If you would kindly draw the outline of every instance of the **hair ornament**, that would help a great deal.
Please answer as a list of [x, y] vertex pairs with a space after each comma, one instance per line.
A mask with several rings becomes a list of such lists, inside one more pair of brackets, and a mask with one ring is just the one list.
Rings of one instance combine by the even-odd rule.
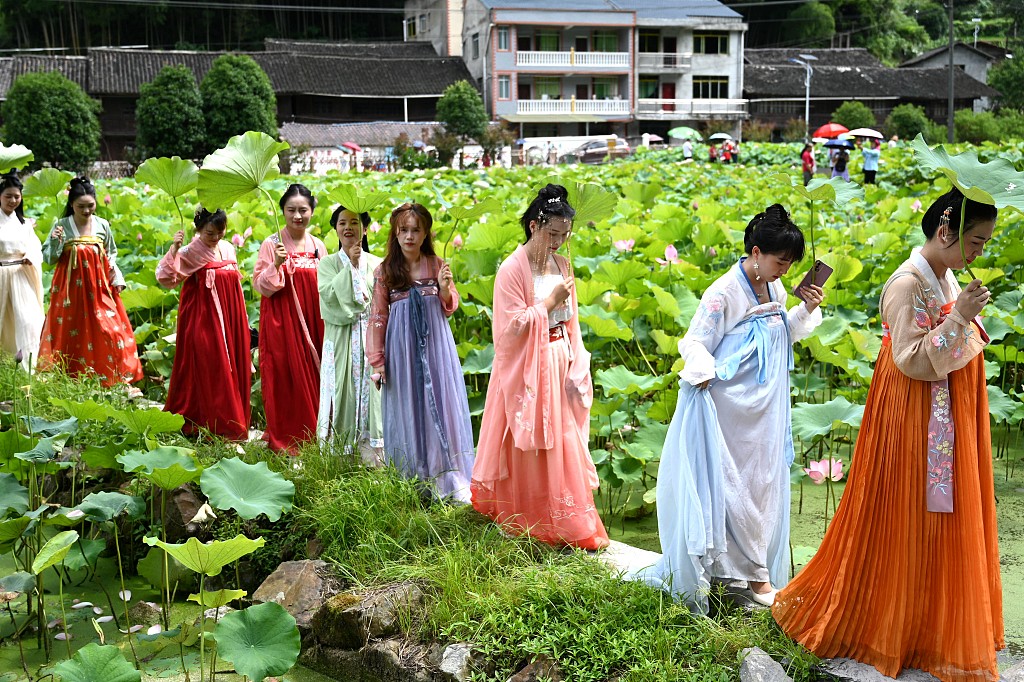
[[559, 203], [562, 199], [558, 197], [552, 197], [548, 199], [547, 199], [546, 203], [549, 204]]
[[947, 206], [943, 212], [939, 219], [938, 229], [947, 228], [948, 230], [950, 223], [950, 218], [953, 208], [952, 206]]

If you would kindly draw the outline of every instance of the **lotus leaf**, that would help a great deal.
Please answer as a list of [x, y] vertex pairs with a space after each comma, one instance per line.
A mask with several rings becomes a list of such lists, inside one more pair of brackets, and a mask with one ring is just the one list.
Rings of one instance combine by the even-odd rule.
[[134, 174], [137, 182], [149, 184], [162, 190], [174, 199], [196, 189], [198, 182], [198, 168], [194, 162], [176, 156], [171, 157], [149, 158], [140, 165]]
[[32, 572], [37, 575], [46, 569], [61, 562], [68, 553], [71, 547], [79, 538], [78, 531], [70, 530], [58, 533], [45, 543], [32, 562]]
[[124, 425], [133, 433], [140, 436], [146, 436], [161, 433], [167, 433], [179, 431], [184, 424], [184, 418], [179, 415], [163, 411], [159, 408], [149, 408], [147, 409], [109, 410], [110, 416]]
[[24, 571], [20, 571], [0, 578], [0, 592], [10, 592], [27, 593], [33, 590], [36, 585], [36, 577], [32, 574]]
[[92, 399], [76, 402], [64, 399], [50, 398], [49, 402], [53, 405], [62, 408], [72, 416], [82, 421], [104, 421], [110, 417], [111, 407], [103, 403], [98, 403]]
[[23, 145], [17, 144], [9, 146], [0, 144], [0, 173], [6, 173], [13, 169], [17, 169], [34, 160], [34, 156], [33, 152]]
[[624, 366], [617, 365], [605, 370], [599, 370], [595, 375], [595, 383], [602, 386], [606, 395], [610, 396], [618, 394], [637, 395], [664, 388], [673, 378], [672, 374], [661, 377], [649, 375], [637, 375]]
[[1008, 396], [997, 386], [989, 385], [987, 388], [989, 408], [989, 415], [998, 422], [1005, 422], [1011, 424], [1017, 423], [1014, 418], [1017, 405], [1013, 399]]
[[55, 668], [56, 675], [64, 682], [141, 682], [141, 674], [123, 656], [117, 647], [110, 645], [101, 646], [93, 642], [88, 644], [77, 651], [71, 659], [59, 663]]
[[121, 295], [122, 301], [127, 311], [144, 310], [159, 307], [167, 302], [169, 296], [168, 292], [156, 286], [131, 286], [124, 290]]
[[[67, 438], [67, 434], [59, 434], [54, 436], [42, 439], [31, 449], [25, 452], [15, 453], [14, 457], [24, 461], [39, 464], [51, 463], [62, 451]], [[69, 466], [73, 463], [68, 462], [61, 463]]]
[[635, 182], [627, 185], [622, 189], [623, 195], [627, 198], [640, 204], [645, 208], [649, 209], [653, 207], [658, 196], [662, 190], [661, 184], [655, 183], [641, 183]]
[[217, 464], [203, 471], [201, 478], [201, 488], [214, 507], [220, 509], [233, 509], [244, 519], [251, 519], [265, 513], [270, 521], [276, 521], [291, 509], [295, 486], [278, 473], [270, 471], [265, 461], [250, 465], [237, 458], [221, 459]]
[[218, 656], [233, 663], [238, 673], [248, 676], [255, 682], [262, 682], [267, 676], [282, 675], [293, 667], [300, 653], [300, 634], [293, 617], [280, 604], [268, 602], [224, 615], [214, 631]]
[[163, 446], [145, 453], [137, 450], [129, 451], [115, 457], [123, 466], [126, 473], [137, 473], [164, 490], [172, 490], [186, 483], [194, 481], [200, 476], [202, 469], [192, 455], [194, 451], [187, 448], [168, 446]]
[[252, 540], [240, 534], [230, 540], [204, 543], [193, 537], [181, 544], [168, 544], [154, 537], [144, 537], [144, 542], [152, 546], [160, 547], [190, 570], [209, 576], [218, 575], [225, 566], [263, 546], [266, 541], [262, 538]]
[[590, 329], [593, 333], [602, 338], [614, 338], [626, 341], [631, 340], [634, 336], [631, 329], [623, 325], [620, 319], [616, 316], [606, 314], [595, 306], [585, 306], [589, 309], [586, 313], [581, 308], [579, 318], [581, 323]]
[[645, 462], [632, 456], [631, 454], [617, 451], [613, 455], [611, 463], [612, 470], [621, 481], [628, 484], [641, 482], [645, 468]]
[[855, 182], [847, 181], [840, 177], [833, 177], [827, 180], [822, 178], [815, 178], [805, 187], [799, 177], [788, 173], [778, 173], [772, 179], [773, 184], [794, 192], [808, 201], [830, 201], [838, 208], [842, 208], [853, 199], [864, 199], [864, 188]]
[[10, 551], [32, 521], [29, 516], [20, 516], [4, 521], [0, 521], [0, 555], [4, 554]]
[[[159, 546], [150, 549], [146, 556], [138, 562], [137, 567], [138, 574], [144, 578], [152, 587], [160, 588], [164, 587], [164, 565], [163, 560], [165, 553]], [[183, 589], [192, 589], [196, 583], [196, 575], [176, 559], [168, 555], [167, 572], [167, 582], [172, 588]]]
[[626, 260], [615, 262], [602, 262], [594, 275], [594, 279], [610, 283], [617, 289], [621, 288], [634, 279], [647, 277], [650, 272], [649, 268], [634, 260]]
[[55, 197], [63, 191], [74, 177], [72, 173], [54, 168], [42, 168], [24, 180], [24, 195], [36, 197]]
[[365, 195], [360, 193], [354, 185], [348, 184], [342, 184], [335, 187], [327, 197], [333, 201], [343, 206], [347, 209], [357, 214], [368, 213], [386, 201], [392, 195], [387, 190], [371, 191]]
[[562, 184], [566, 187], [568, 194], [568, 202], [575, 210], [574, 225], [582, 227], [592, 222], [597, 223], [609, 217], [614, 211], [618, 201], [617, 195], [595, 183], [583, 182], [562, 182], [557, 179], [548, 180], [557, 184]]
[[29, 500], [28, 489], [22, 486], [13, 475], [6, 473], [0, 473], [0, 518], [5, 517], [11, 512], [16, 516], [23, 514], [28, 510]]
[[37, 417], [21, 417], [28, 428], [29, 432], [35, 435], [41, 435], [45, 437], [51, 437], [61, 434], [73, 435], [78, 432], [79, 426], [78, 419], [74, 417], [59, 421], [51, 421]]
[[456, 221], [469, 220], [475, 219], [488, 214], [499, 212], [503, 209], [502, 203], [493, 197], [488, 197], [468, 207], [453, 206], [447, 209], [447, 213]]
[[1012, 208], [1024, 213], [1024, 173], [1019, 172], [1009, 160], [997, 157], [987, 162], [979, 161], [977, 153], [972, 148], [951, 157], [942, 145], [930, 149], [920, 132], [911, 144], [918, 162], [926, 170], [943, 173], [967, 198], [980, 203], [994, 205], [998, 208]]
[[482, 349], [470, 350], [462, 364], [463, 374], [490, 374], [492, 367], [495, 353], [493, 344], [489, 344], [488, 346]]
[[808, 443], [819, 437], [827, 436], [837, 424], [844, 424], [855, 428], [859, 427], [865, 406], [852, 404], [844, 396], [839, 396], [826, 403], [820, 404], [797, 403], [792, 410], [793, 435]]
[[145, 514], [146, 508], [145, 501], [141, 498], [114, 492], [96, 492], [88, 494], [76, 508], [85, 513], [87, 520], [94, 522], [105, 522], [111, 520], [124, 512], [130, 519], [139, 519]]
[[115, 457], [122, 452], [126, 446], [123, 440], [121, 441], [112, 439], [103, 445], [91, 444], [85, 448], [81, 455], [81, 460], [90, 467], [102, 469], [115, 469], [119, 467]]
[[246, 595], [247, 591], [238, 589], [223, 589], [214, 591], [207, 591], [205, 590], [198, 594], [190, 594], [187, 600], [195, 602], [205, 609], [219, 608]]
[[249, 131], [230, 139], [225, 147], [217, 150], [204, 159], [198, 177], [198, 193], [201, 203], [209, 209], [228, 208], [260, 188], [261, 183], [276, 176], [278, 172], [278, 153], [290, 147], [287, 143], [277, 141], [265, 133], [254, 131]]

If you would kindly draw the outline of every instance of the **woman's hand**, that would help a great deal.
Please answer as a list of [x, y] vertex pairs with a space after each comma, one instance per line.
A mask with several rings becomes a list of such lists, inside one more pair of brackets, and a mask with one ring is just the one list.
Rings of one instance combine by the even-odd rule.
[[808, 312], [812, 312], [824, 301], [824, 292], [821, 287], [813, 284], [800, 288], [803, 295], [804, 305]]
[[570, 297], [575, 285], [574, 277], [568, 277], [554, 286], [551, 292], [545, 301], [546, 306], [549, 312], [553, 310], [560, 305]]
[[709, 387], [711, 380], [709, 379], [697, 385], [698, 390], [705, 390]]
[[279, 269], [286, 260], [288, 255], [285, 247], [281, 242], [274, 247], [274, 266]]
[[173, 240], [172, 247], [172, 251], [176, 253], [182, 245], [184, 238], [184, 230], [178, 230], [175, 234]]
[[64, 235], [64, 230], [62, 226], [58, 224], [54, 228], [50, 235], [52, 239], [57, 240], [62, 240]]
[[372, 380], [379, 391], [386, 382], [385, 371], [383, 367], [377, 368], [375, 372], [371, 377]]
[[113, 285], [111, 288], [114, 293], [119, 294], [125, 289], [125, 285]]
[[360, 261], [362, 250], [362, 245], [358, 242], [356, 242], [344, 250], [346, 253], [354, 269], [359, 269]]
[[980, 279], [975, 279], [966, 286], [958, 297], [954, 308], [967, 320], [971, 320], [977, 316], [990, 299], [990, 292], [982, 283]]
[[447, 263], [442, 263], [438, 272], [438, 280], [439, 296], [446, 305], [450, 304], [452, 295], [450, 289], [453, 279], [450, 267]]

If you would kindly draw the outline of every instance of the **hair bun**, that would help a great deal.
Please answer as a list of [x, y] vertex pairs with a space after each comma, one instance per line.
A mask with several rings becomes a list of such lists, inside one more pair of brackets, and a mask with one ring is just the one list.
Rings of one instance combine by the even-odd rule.
[[537, 193], [539, 197], [549, 201], [553, 200], [566, 201], [568, 198], [568, 192], [565, 187], [551, 183], [549, 183]]

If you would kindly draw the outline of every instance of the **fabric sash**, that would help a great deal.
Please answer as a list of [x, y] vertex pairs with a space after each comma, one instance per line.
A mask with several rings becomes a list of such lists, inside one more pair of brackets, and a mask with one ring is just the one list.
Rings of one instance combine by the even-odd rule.
[[205, 270], [205, 287], [210, 290], [217, 314], [225, 350], [228, 361], [229, 370], [233, 373], [234, 370], [229, 347], [226, 335], [226, 325], [225, 325], [221, 302], [216, 284], [216, 270], [228, 266], [230, 262], [222, 261], [217, 262], [210, 262], [203, 266], [202, 270]]
[[297, 292], [297, 288], [295, 282], [295, 272], [296, 268], [294, 259], [299, 258], [307, 258], [309, 254], [297, 252], [288, 253], [286, 264], [284, 269], [286, 274], [292, 276], [291, 291], [293, 300], [297, 314], [299, 324], [310, 351], [315, 360], [318, 373], [321, 366], [321, 361], [320, 354], [317, 350], [308, 328]]
[[[409, 290], [410, 320], [416, 344], [413, 367], [414, 385], [417, 391], [422, 386], [424, 392], [433, 429], [438, 436], [442, 452], [446, 460], [444, 464], [446, 471], [453, 467], [450, 460], [450, 448], [446, 433], [441, 423], [432, 385], [432, 379], [427, 356], [428, 337], [430, 332], [423, 294], [415, 285]], [[418, 421], [422, 418], [422, 412], [418, 410], [414, 412]], [[420, 433], [424, 432], [424, 424], [416, 424]]]
[[[66, 239], [63, 249], [63, 253], [69, 253], [69, 259], [65, 287], [65, 301], [70, 301], [70, 287], [73, 271], [78, 268], [78, 246], [92, 246], [96, 247], [101, 255], [105, 255], [104, 241], [98, 237], [92, 236], [82, 236]], [[102, 280], [109, 285], [106, 277]]]

